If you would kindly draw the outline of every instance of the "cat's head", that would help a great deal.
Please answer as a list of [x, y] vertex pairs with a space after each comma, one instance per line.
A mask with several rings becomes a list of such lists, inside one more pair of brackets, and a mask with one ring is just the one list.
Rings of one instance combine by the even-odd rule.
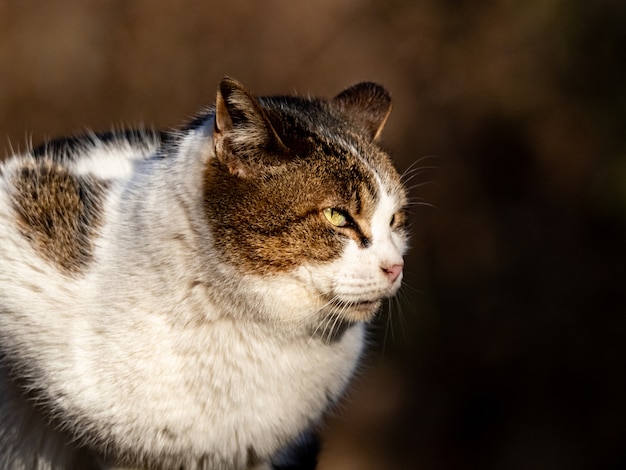
[[376, 143], [391, 109], [391, 100], [385, 89], [373, 83], [361, 83], [345, 90], [331, 100], [287, 96], [255, 98], [237, 82], [228, 78], [221, 81], [215, 108], [213, 136], [214, 156], [209, 159], [204, 178], [204, 207], [220, 261], [232, 265], [242, 274], [271, 280], [280, 279], [276, 284], [277, 293], [286, 282], [285, 295], [298, 296], [294, 301], [325, 316], [336, 316], [348, 321], [368, 321], [380, 306], [381, 300], [395, 294], [402, 280], [403, 256], [406, 250], [405, 210], [406, 200], [405, 190], [389, 157]]

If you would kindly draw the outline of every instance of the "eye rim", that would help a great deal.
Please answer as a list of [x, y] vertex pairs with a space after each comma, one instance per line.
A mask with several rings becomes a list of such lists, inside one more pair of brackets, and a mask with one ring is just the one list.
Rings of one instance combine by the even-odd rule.
[[[328, 207], [321, 210], [321, 212], [327, 222], [334, 227], [341, 228], [347, 228], [353, 225], [350, 217], [348, 213], [344, 210], [340, 209], [336, 207]], [[331, 220], [334, 214], [338, 214], [342, 219], [340, 223], [336, 223]]]

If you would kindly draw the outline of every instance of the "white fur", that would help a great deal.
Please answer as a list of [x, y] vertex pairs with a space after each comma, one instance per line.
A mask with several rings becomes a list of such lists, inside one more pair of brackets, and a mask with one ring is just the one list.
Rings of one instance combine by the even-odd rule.
[[128, 176], [132, 173], [135, 161], [142, 160], [147, 155], [137, 154], [137, 149], [127, 145], [121, 146], [99, 145], [87, 153], [69, 164], [75, 174], [81, 176], [92, 175], [103, 180], [123, 178]]

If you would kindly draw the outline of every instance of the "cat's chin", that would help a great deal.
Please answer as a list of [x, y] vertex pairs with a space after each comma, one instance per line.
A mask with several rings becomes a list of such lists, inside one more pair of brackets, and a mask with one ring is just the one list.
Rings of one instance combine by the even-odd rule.
[[339, 306], [342, 318], [349, 322], [367, 322], [373, 319], [373, 318], [379, 310], [383, 300], [375, 300], [371, 301], [351, 302], [347, 304], [339, 304]]

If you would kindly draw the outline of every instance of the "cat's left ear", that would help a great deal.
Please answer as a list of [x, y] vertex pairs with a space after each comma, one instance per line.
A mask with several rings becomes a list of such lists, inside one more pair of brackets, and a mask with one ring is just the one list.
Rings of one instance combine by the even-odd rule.
[[344, 110], [355, 118], [371, 141], [375, 141], [379, 138], [382, 131], [392, 109], [391, 98], [387, 90], [380, 85], [370, 82], [364, 82], [355, 85], [344, 90], [334, 98], [334, 102], [340, 105]]

